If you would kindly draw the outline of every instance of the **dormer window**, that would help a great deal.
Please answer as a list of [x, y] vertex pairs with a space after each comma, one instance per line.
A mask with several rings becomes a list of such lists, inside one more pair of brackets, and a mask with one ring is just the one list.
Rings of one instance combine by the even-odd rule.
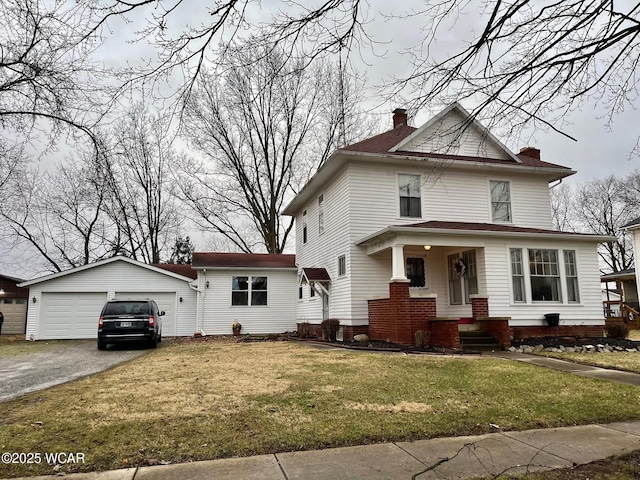
[[506, 223], [512, 223], [512, 214], [510, 192], [510, 185], [508, 181], [490, 181], [491, 200], [492, 220], [493, 222]]
[[402, 217], [408, 217], [421, 218], [421, 213], [420, 179], [420, 175], [399, 174], [398, 177], [399, 193], [400, 215]]

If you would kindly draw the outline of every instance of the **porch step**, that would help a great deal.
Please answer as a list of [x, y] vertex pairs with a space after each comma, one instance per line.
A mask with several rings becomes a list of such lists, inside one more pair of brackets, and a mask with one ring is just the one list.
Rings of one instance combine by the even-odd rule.
[[486, 332], [480, 330], [470, 331], [461, 331], [459, 332], [460, 338], [461, 350], [491, 351], [492, 350], [501, 351], [502, 347], [491, 335]]

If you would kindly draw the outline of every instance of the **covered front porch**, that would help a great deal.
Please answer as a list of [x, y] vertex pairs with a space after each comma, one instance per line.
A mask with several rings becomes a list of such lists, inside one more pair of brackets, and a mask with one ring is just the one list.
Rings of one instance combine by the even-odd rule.
[[461, 348], [461, 331], [478, 330], [493, 338], [498, 347], [510, 347], [511, 337], [508, 317], [490, 317], [489, 298], [486, 292], [486, 270], [484, 245], [481, 241], [468, 238], [462, 244], [459, 239], [433, 236], [400, 235], [396, 234], [383, 238], [378, 237], [375, 242], [361, 244], [367, 251], [367, 255], [376, 257], [381, 264], [389, 265], [389, 284], [388, 295], [368, 298], [369, 335], [372, 339], [387, 340], [408, 345], [417, 345], [416, 335], [427, 338], [430, 345], [454, 348]]

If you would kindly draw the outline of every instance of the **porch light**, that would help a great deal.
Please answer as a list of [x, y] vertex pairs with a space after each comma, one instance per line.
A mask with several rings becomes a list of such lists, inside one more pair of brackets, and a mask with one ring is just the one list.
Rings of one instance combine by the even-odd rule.
[[433, 247], [430, 245], [424, 245], [423, 249], [424, 248], [427, 252], [428, 251]]

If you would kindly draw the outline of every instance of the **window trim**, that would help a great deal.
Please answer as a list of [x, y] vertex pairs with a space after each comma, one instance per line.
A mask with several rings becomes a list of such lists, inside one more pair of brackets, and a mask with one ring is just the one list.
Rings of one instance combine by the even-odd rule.
[[[414, 173], [396, 172], [396, 197], [398, 204], [398, 214], [399, 218], [419, 219], [423, 218], [422, 191], [422, 175], [419, 173]], [[400, 176], [418, 177], [418, 196], [402, 197], [400, 190]], [[419, 215], [415, 216], [407, 215], [402, 215], [402, 198], [419, 198]]]
[[[576, 251], [575, 249], [563, 249], [562, 252], [564, 271], [564, 282], [566, 289], [566, 293], [567, 303], [572, 304], [580, 304], [581, 302], [580, 285], [578, 269], [578, 263]], [[575, 280], [575, 293], [577, 298], [574, 300], [570, 300], [570, 293], [572, 289], [569, 288], [569, 280], [571, 279]], [[575, 271], [575, 275], [569, 275], [569, 264], [567, 261], [567, 253], [573, 256], [573, 268]]]
[[[464, 250], [452, 253], [447, 255], [447, 277], [448, 298], [450, 306], [460, 306], [471, 305], [472, 301], [469, 295], [475, 295], [479, 293], [478, 261], [478, 257], [477, 248], [473, 248]], [[465, 275], [457, 276], [452, 271], [450, 259], [454, 259], [455, 257], [454, 263], [459, 259], [464, 259], [464, 255], [471, 253], [472, 251], [474, 255], [476, 273], [474, 277], [468, 277], [471, 278], [475, 278], [475, 292], [470, 291], [468, 279]], [[452, 303], [452, 292], [454, 281], [459, 285], [460, 299], [460, 303]]]
[[[231, 294], [230, 303], [231, 307], [260, 307], [264, 308], [269, 306], [269, 284], [267, 275], [231, 275]], [[247, 292], [247, 304], [234, 304], [233, 295], [234, 292]], [[266, 304], [253, 304], [253, 292], [266, 292]], [[247, 278], [247, 289], [245, 290], [233, 289], [235, 278]], [[254, 290], [253, 285], [255, 278], [265, 278], [266, 284], [266, 289], [264, 290], [260, 289]]]
[[[527, 248], [529, 269], [529, 282], [531, 290], [531, 302], [537, 304], [550, 304], [554, 303], [559, 304], [566, 303], [563, 301], [562, 282], [563, 278], [560, 263], [559, 249], [543, 248]], [[532, 282], [534, 278], [547, 278], [556, 279], [556, 287], [558, 298], [549, 300], [542, 300], [534, 299], [534, 287]], [[545, 263], [544, 253], [541, 253], [542, 257], [541, 262], [539, 265], [543, 270], [543, 274], [533, 274], [531, 270], [531, 253], [535, 256], [537, 251], [540, 252], [555, 252], [555, 263], [557, 274], [544, 274], [546, 264], [552, 268], [554, 264], [551, 260]]]
[[318, 232], [321, 236], [325, 231], [325, 221], [324, 198], [324, 193], [321, 193], [318, 197]]
[[338, 276], [341, 277], [346, 276], [347, 267], [346, 266], [346, 255], [342, 255], [338, 256]]
[[[523, 247], [509, 247], [509, 268], [511, 283], [510, 281], [511, 299], [512, 304], [527, 304], [527, 282], [526, 278], [527, 276], [524, 261]], [[512, 253], [512, 252], [518, 251], [520, 255], [519, 262], [520, 274], [516, 274], [514, 271], [514, 265]], [[516, 300], [516, 291], [514, 281], [516, 277], [521, 279], [521, 290], [522, 300]]]
[[[514, 222], [513, 203], [511, 181], [509, 180], [493, 179], [489, 179], [489, 208], [491, 221], [492, 223], [507, 224], [511, 224]], [[509, 197], [508, 202], [504, 201], [494, 201], [492, 183], [499, 183], [507, 185]], [[499, 220], [495, 218], [494, 214], [495, 212], [494, 207], [494, 203], [498, 203], [507, 204], [508, 206], [509, 220]]]
[[302, 214], [302, 226], [303, 240], [303, 244], [306, 244], [308, 240], [307, 216], [307, 210], [304, 210]]

